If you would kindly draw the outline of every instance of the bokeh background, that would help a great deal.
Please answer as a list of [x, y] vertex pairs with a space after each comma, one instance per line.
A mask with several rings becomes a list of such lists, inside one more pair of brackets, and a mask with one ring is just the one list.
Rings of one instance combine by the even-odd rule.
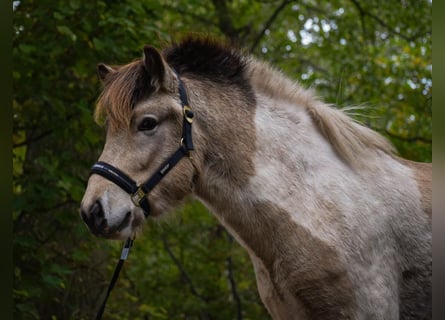
[[[404, 158], [420, 161], [432, 161], [432, 0], [251, 1], [246, 0], [164, 1], [128, 0], [124, 1], [30, 0], [12, 2], [12, 59], [13, 95], [12, 99], [13, 277], [13, 319], [90, 319], [94, 317], [119, 256], [122, 244], [93, 237], [79, 219], [78, 210], [90, 167], [97, 159], [104, 143], [104, 130], [93, 122], [92, 115], [100, 87], [95, 68], [97, 63], [124, 64], [142, 56], [142, 48], [145, 43], [160, 48], [189, 34], [209, 35], [229, 41], [246, 52], [269, 62], [306, 87], [313, 87], [322, 99], [339, 107], [360, 106], [355, 118], [389, 138]], [[192, 200], [163, 222], [148, 222], [143, 235], [138, 238], [110, 299], [105, 314], [105, 319], [270, 319], [257, 294], [252, 266], [245, 252], [200, 203]]]

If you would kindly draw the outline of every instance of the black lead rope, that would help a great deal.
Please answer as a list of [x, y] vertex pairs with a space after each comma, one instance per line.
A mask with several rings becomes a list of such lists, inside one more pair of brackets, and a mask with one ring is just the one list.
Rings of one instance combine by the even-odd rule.
[[121, 256], [116, 266], [110, 283], [107, 290], [106, 294], [99, 310], [96, 317], [96, 320], [101, 320], [104, 312], [107, 301], [112, 290], [118, 278], [120, 272], [124, 263], [128, 256], [130, 250], [133, 244], [134, 239], [128, 238], [122, 250]]

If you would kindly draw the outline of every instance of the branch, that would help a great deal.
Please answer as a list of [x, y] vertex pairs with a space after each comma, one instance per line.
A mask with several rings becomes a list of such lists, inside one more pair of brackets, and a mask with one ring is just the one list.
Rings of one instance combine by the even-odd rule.
[[30, 143], [35, 142], [53, 133], [53, 130], [48, 130], [44, 132], [35, 137], [31, 137], [19, 143], [17, 143], [13, 144], [13, 148], [15, 148], [30, 144]]
[[167, 4], [163, 4], [163, 8], [168, 10], [180, 13], [183, 15], [187, 15], [193, 18], [194, 20], [199, 21], [205, 25], [213, 25], [214, 23], [214, 21], [210, 19], [207, 19], [201, 16], [194, 13], [188, 11], [184, 9], [179, 6], [175, 6]]
[[172, 251], [167, 241], [163, 235], [162, 237], [162, 241], [165, 249], [172, 260], [178, 268], [182, 276], [190, 287], [190, 289], [193, 295], [204, 301], [207, 301], [204, 297], [199, 294], [192, 281], [190, 277], [186, 271], [184, 267]]
[[31, 214], [36, 212], [38, 210], [39, 212], [43, 212], [47, 213], [54, 210], [62, 208], [69, 205], [76, 204], [77, 202], [70, 198], [67, 198], [69, 199], [63, 201], [60, 203], [54, 205], [54, 206], [47, 208], [34, 209], [30, 211], [25, 209], [25, 210], [22, 209], [18, 215], [13, 221], [13, 226], [14, 230], [15, 230], [20, 227], [20, 226], [23, 222], [23, 219]]
[[[184, 267], [179, 260], [174, 254], [171, 249], [165, 237], [162, 234], [161, 239], [162, 241], [165, 249], [172, 260], [179, 270], [183, 279], [185, 279], [186, 283], [189, 285], [191, 293], [196, 297], [207, 304], [207, 300], [203, 295], [199, 294], [191, 279], [191, 278], [186, 271]], [[210, 316], [204, 311], [202, 311], [201, 314], [202, 319], [210, 319]]]
[[432, 143], [432, 139], [429, 139], [424, 137], [418, 136], [406, 137], [398, 135], [392, 132], [387, 129], [385, 129], [385, 133], [389, 136], [396, 139], [408, 142], [420, 142], [428, 144], [430, 144]]
[[215, 8], [215, 12], [217, 13], [219, 27], [223, 34], [224, 34], [229, 37], [229, 38], [232, 42], [236, 42], [236, 40], [238, 37], [237, 31], [234, 27], [232, 21], [231, 15], [227, 6], [226, 0], [212, 0], [212, 2]]
[[360, 4], [357, 0], [351, 0], [351, 1], [357, 9], [362, 17], [367, 16], [373, 19], [379, 24], [388, 30], [391, 34], [396, 35], [409, 42], [413, 41], [421, 35], [420, 31], [416, 34], [412, 36], [408, 36], [399, 32], [395, 30], [389, 25], [385, 22], [379, 17], [363, 9]]
[[229, 256], [226, 259], [227, 270], [228, 272], [228, 277], [233, 297], [236, 303], [237, 309], [237, 318], [238, 320], [242, 320], [242, 311], [241, 300], [237, 291], [237, 288], [236, 283], [233, 276], [233, 265], [232, 258], [233, 257]]
[[310, 60], [305, 58], [299, 57], [297, 58], [300, 63], [301, 66], [309, 66], [315, 70], [329, 77], [331, 77], [331, 75], [328, 71], [328, 70], [314, 63]]
[[269, 18], [260, 32], [256, 37], [253, 42], [253, 43], [248, 51], [252, 53], [255, 50], [265, 33], [267, 29], [269, 29], [272, 24], [277, 18], [279, 14], [291, 1], [292, 0], [284, 0], [275, 10]]
[[351, 0], [356, 7], [359, 12], [360, 16], [360, 21], [363, 32], [364, 39], [366, 39], [367, 30], [366, 29], [365, 18], [367, 14], [366, 13], [358, 2], [354, 0]]

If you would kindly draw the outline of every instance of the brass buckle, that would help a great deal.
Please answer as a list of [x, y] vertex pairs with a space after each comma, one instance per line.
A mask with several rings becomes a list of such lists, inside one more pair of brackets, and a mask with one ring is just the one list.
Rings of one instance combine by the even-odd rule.
[[184, 105], [183, 110], [184, 117], [186, 121], [190, 124], [192, 124], [194, 115], [192, 110], [188, 105]]
[[[192, 160], [193, 160], [192, 150], [187, 150], [187, 155], [191, 161]], [[184, 145], [184, 138], [181, 138], [180, 143], [180, 147]]]
[[144, 191], [143, 191], [141, 187], [139, 187], [136, 192], [132, 194], [130, 198], [135, 206], [140, 207], [140, 202], [146, 195]]

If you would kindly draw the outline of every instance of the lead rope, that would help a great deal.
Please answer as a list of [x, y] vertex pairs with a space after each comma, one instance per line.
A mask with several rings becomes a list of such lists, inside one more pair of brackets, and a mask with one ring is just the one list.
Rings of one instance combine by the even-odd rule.
[[107, 290], [105, 297], [97, 314], [96, 319], [97, 320], [101, 320], [103, 315], [108, 298], [118, 278], [120, 272], [122, 268], [123, 264], [127, 258], [134, 241], [134, 238], [128, 238], [122, 250], [120, 258], [117, 265], [116, 266], [110, 283]]

